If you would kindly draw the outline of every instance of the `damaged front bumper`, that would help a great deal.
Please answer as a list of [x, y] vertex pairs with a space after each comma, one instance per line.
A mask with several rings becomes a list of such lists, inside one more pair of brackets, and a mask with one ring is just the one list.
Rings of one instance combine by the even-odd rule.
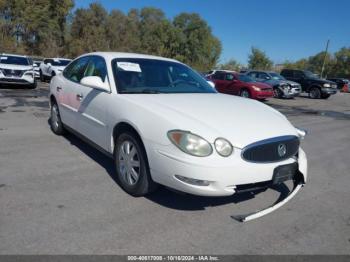
[[248, 214], [244, 215], [242, 215], [230, 216], [234, 219], [240, 222], [246, 222], [266, 215], [276, 210], [284, 205], [292, 199], [305, 184], [305, 179], [302, 173], [298, 171], [296, 175], [293, 180], [293, 188], [287, 196], [283, 199], [282, 200], [275, 203], [267, 208]]

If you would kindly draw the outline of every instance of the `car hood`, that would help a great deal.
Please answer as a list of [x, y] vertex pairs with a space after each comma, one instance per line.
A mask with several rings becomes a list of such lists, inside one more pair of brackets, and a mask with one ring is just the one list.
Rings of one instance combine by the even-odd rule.
[[327, 84], [325, 83], [331, 84], [335, 84], [335, 82], [324, 79], [316, 78], [310, 78], [306, 80], [321, 84]]
[[33, 68], [33, 66], [31, 65], [22, 65], [8, 64], [4, 64], [0, 63], [0, 68], [4, 69], [21, 70], [32, 70]]
[[237, 148], [242, 148], [254, 142], [273, 137], [288, 135], [297, 135], [296, 129], [290, 123], [281, 113], [262, 103], [254, 100], [228, 95], [215, 93], [209, 94], [147, 94], [137, 95], [131, 94], [123, 96], [139, 106], [142, 106], [147, 111], [157, 115], [168, 123], [164, 132], [174, 129], [186, 130], [201, 136], [212, 143], [219, 137], [223, 137], [227, 139]]
[[52, 69], [57, 70], [64, 70], [66, 66], [52, 66]]
[[271, 86], [267, 83], [263, 82], [259, 82], [258, 81], [254, 82], [250, 82], [246, 83], [247, 85], [252, 86], [256, 86], [260, 88], [271, 88]]
[[269, 84], [271, 86], [275, 86], [280, 85], [287, 84], [291, 86], [299, 86], [299, 84], [295, 82], [288, 80], [281, 80], [272, 79], [264, 81], [264, 83]]

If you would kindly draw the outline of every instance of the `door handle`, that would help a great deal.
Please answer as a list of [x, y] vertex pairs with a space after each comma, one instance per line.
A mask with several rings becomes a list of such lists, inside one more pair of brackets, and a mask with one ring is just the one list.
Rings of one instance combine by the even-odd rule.
[[59, 91], [62, 90], [62, 87], [57, 86], [56, 88], [57, 92], [61, 92]]
[[81, 101], [83, 98], [83, 94], [77, 94], [76, 96], [77, 100]]

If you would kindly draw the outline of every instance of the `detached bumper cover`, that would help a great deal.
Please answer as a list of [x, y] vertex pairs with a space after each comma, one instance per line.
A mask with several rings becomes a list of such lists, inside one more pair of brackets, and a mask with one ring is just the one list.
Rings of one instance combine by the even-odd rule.
[[266, 215], [276, 210], [284, 205], [292, 199], [299, 191], [305, 184], [305, 179], [302, 173], [298, 172], [293, 181], [293, 188], [287, 197], [276, 203], [275, 203], [267, 208], [248, 214], [244, 215], [242, 215], [230, 216], [234, 219], [240, 222], [246, 222]]

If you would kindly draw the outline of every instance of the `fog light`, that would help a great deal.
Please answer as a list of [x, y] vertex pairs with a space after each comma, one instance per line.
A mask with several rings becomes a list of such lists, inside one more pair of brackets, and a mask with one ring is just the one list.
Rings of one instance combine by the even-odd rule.
[[176, 178], [181, 181], [188, 184], [199, 186], [208, 186], [210, 185], [210, 181], [194, 179], [178, 175], [175, 175]]

